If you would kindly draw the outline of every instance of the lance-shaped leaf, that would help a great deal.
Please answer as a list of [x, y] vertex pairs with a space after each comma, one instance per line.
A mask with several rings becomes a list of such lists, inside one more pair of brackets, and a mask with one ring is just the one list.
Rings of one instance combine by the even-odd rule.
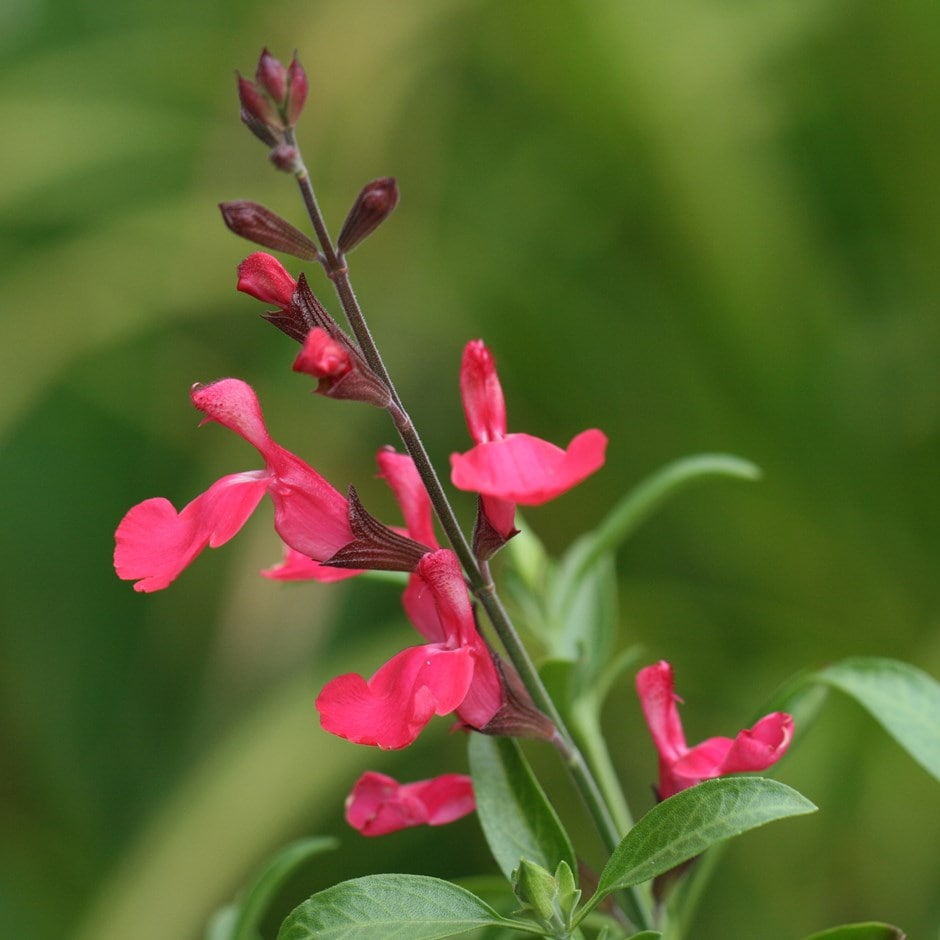
[[376, 940], [435, 940], [460, 934], [477, 928], [510, 924], [480, 899], [465, 889], [451, 883], [428, 876], [400, 874], [381, 874], [343, 882], [314, 895], [297, 907], [283, 923], [277, 940]]
[[558, 817], [533, 774], [518, 744], [512, 739], [490, 737], [478, 734], [471, 736], [469, 743], [469, 760], [480, 822], [491, 851], [503, 873], [509, 878], [523, 857], [553, 872], [563, 859], [573, 871], [577, 871], [575, 855], [569, 839]]
[[798, 792], [779, 782], [759, 777], [727, 777], [708, 780], [680, 792], [656, 806], [640, 819], [615, 850], [601, 874], [597, 893], [587, 906], [592, 907], [604, 896], [614, 890], [640, 884], [668, 871], [703, 852], [711, 846], [774, 820], [814, 812], [816, 807]]
[[728, 477], [746, 480], [758, 479], [760, 471], [754, 464], [734, 456], [722, 454], [701, 454], [672, 462], [651, 475], [625, 494], [597, 527], [577, 540], [564, 555], [552, 580], [547, 605], [550, 631], [549, 646], [551, 656], [581, 662], [578, 678], [581, 689], [590, 689], [607, 659], [614, 642], [617, 628], [616, 583], [613, 570], [613, 554], [645, 520], [675, 495], [692, 483], [712, 477]]
[[225, 225], [234, 233], [246, 239], [268, 248], [287, 253], [304, 260], [314, 261], [318, 259], [319, 252], [315, 244], [309, 237], [265, 206], [251, 201], [232, 201], [219, 204]]
[[275, 855], [258, 874], [239, 901], [220, 910], [212, 920], [206, 940], [255, 940], [259, 936], [261, 922], [283, 885], [302, 864], [315, 855], [334, 849], [338, 844], [337, 840], [329, 837], [314, 837], [291, 843]]
[[828, 929], [809, 936], [804, 940], [905, 940], [906, 935], [900, 928], [884, 923], [868, 922], [840, 926]]
[[935, 778], [940, 780], [940, 684], [929, 675], [908, 664], [890, 659], [858, 657], [845, 660], [817, 673], [815, 679], [840, 690], [852, 697], [869, 712], [902, 747]]

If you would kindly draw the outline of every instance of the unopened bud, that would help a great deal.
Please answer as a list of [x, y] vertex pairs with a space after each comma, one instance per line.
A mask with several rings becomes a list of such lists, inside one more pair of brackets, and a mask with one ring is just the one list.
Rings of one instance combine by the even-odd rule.
[[375, 180], [367, 184], [359, 194], [345, 221], [337, 241], [337, 246], [342, 253], [349, 251], [365, 238], [381, 224], [395, 208], [399, 200], [399, 192], [396, 181], [392, 176]]
[[287, 75], [285, 67], [264, 47], [256, 69], [255, 78], [258, 85], [266, 91], [276, 105], [282, 106], [287, 94]]
[[337, 326], [332, 332], [324, 327], [314, 327], [304, 338], [303, 348], [296, 358], [293, 367], [294, 371], [311, 375], [319, 380], [316, 392], [332, 398], [361, 401], [380, 407], [387, 407], [391, 399], [389, 389], [368, 366]]
[[294, 146], [282, 143], [275, 146], [270, 152], [269, 157], [272, 163], [277, 169], [290, 173], [296, 173], [300, 168], [299, 156], [297, 150]]
[[570, 929], [574, 913], [581, 894], [577, 888], [569, 864], [563, 860], [559, 862], [554, 875], [542, 867], [522, 857], [519, 867], [512, 874], [512, 885], [514, 893], [525, 911], [530, 914], [553, 936], [570, 936]]
[[221, 203], [219, 207], [226, 225], [231, 231], [240, 236], [270, 249], [286, 252], [304, 260], [313, 261], [319, 259], [319, 253], [315, 244], [303, 233], [265, 206], [251, 201], [244, 200]]
[[[272, 145], [278, 141], [272, 129], [283, 127], [277, 108], [258, 86], [236, 73], [238, 94], [242, 112], [242, 119], [251, 130], [264, 141]], [[266, 134], [262, 135], [257, 128], [265, 129]]]
[[308, 94], [308, 81], [306, 73], [298, 61], [296, 51], [287, 70], [287, 97], [284, 108], [286, 121], [292, 128], [296, 123], [302, 110]]
[[316, 327], [309, 332], [305, 340], [303, 348], [296, 358], [293, 367], [293, 371], [302, 372], [331, 383], [341, 379], [353, 368], [349, 350], [339, 342], [332, 338], [324, 328]]

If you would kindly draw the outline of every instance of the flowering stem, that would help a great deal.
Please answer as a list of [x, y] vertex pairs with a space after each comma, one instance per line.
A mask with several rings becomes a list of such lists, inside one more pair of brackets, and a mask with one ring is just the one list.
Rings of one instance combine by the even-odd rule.
[[[291, 130], [285, 135], [297, 154], [294, 173], [322, 252], [322, 260], [327, 274], [333, 283], [351, 328], [371, 369], [385, 382], [392, 400], [388, 408], [400, 436], [426, 487], [436, 514], [464, 570], [472, 590], [484, 608], [509, 658], [536, 705], [556, 724], [555, 742], [608, 851], [612, 852], [623, 837], [586, 762], [553, 702], [498, 595], [487, 566], [478, 562], [458, 522], [424, 446], [384, 364], [351, 285], [345, 260], [336, 252], [318, 205], [311, 181]], [[647, 907], [632, 888], [626, 899], [626, 912], [640, 929], [648, 929], [651, 923]]]

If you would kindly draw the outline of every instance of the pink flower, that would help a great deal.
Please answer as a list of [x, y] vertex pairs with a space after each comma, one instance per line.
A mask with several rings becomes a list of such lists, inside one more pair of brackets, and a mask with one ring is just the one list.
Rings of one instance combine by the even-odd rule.
[[346, 821], [364, 836], [373, 837], [420, 825], [438, 826], [446, 824], [473, 812], [475, 805], [471, 777], [458, 774], [447, 774], [430, 779], [401, 785], [391, 777], [368, 770], [356, 783], [346, 801]]
[[461, 368], [461, 393], [468, 426], [476, 446], [464, 454], [451, 454], [452, 482], [457, 488], [482, 494], [485, 515], [492, 526], [505, 539], [513, 533], [514, 504], [540, 505], [564, 493], [601, 467], [604, 463], [607, 438], [601, 431], [594, 429], [583, 432], [573, 439], [566, 450], [533, 436], [519, 433], [507, 434], [505, 403], [492, 356], [481, 340], [473, 340], [465, 347]]
[[672, 667], [667, 661], [661, 661], [641, 670], [637, 676], [636, 685], [647, 724], [659, 755], [659, 798], [663, 800], [704, 780], [733, 773], [761, 771], [767, 769], [783, 756], [792, 740], [793, 720], [788, 714], [776, 712], [763, 717], [750, 729], [743, 730], [733, 739], [721, 737], [711, 738], [691, 748], [687, 747], [677, 707], [678, 698], [675, 694]]
[[258, 450], [265, 462], [265, 469], [225, 476], [178, 513], [167, 499], [151, 498], [130, 509], [117, 528], [114, 566], [120, 578], [136, 581], [135, 590], [148, 592], [166, 588], [205, 547], [218, 547], [235, 536], [266, 492], [275, 506], [275, 529], [286, 544], [304, 557], [321, 561], [330, 557], [354, 538], [347, 517], [347, 500], [307, 464], [272, 440], [267, 431], [258, 400], [252, 388], [238, 379], [225, 379], [206, 385], [195, 385], [191, 391], [192, 402], [207, 415], [203, 422], [216, 421], [240, 435]]
[[488, 647], [478, 632], [457, 556], [450, 550], [436, 550], [423, 556], [416, 571], [421, 585], [433, 601], [435, 617], [418, 597], [418, 629], [430, 642], [398, 653], [367, 680], [356, 674], [340, 675], [325, 686], [316, 701], [323, 729], [353, 742], [389, 749], [403, 748], [411, 744], [433, 716], [456, 712], [463, 723], [474, 728], [483, 728], [502, 706], [504, 699], [502, 684]]

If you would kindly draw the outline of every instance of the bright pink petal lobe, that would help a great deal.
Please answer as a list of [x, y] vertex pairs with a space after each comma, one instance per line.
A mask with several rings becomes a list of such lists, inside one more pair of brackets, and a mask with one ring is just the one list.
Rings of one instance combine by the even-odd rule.
[[381, 477], [389, 484], [401, 509], [409, 537], [426, 545], [430, 548], [437, 548], [438, 544], [434, 530], [432, 505], [425, 486], [410, 455], [397, 453], [391, 446], [378, 451], [377, 458]]
[[360, 777], [346, 801], [346, 820], [364, 836], [377, 836], [423, 824], [435, 826], [451, 822], [472, 812], [475, 806], [471, 779], [465, 775], [447, 774], [428, 780], [407, 784], [400, 784], [390, 776], [369, 771]]
[[792, 740], [794, 727], [792, 717], [786, 713], [776, 712], [763, 717], [750, 729], [743, 730], [735, 737], [721, 767], [720, 774], [762, 771], [776, 763], [786, 752]]
[[462, 359], [460, 374], [461, 397], [468, 426], [472, 439], [478, 444], [498, 440], [506, 435], [506, 412], [504, 398], [492, 355], [481, 340], [473, 340], [466, 345]]
[[500, 440], [479, 444], [464, 454], [451, 454], [452, 482], [459, 489], [496, 497], [523, 505], [540, 505], [566, 492], [602, 466], [604, 462], [607, 438], [600, 430], [592, 429], [575, 436], [566, 451], [538, 438], [525, 434], [511, 434]]
[[343, 569], [326, 566], [304, 555], [285, 545], [284, 556], [281, 562], [261, 571], [263, 576], [272, 580], [285, 581], [294, 581], [311, 580], [323, 583], [331, 583], [357, 576], [362, 573], [363, 569]]
[[463, 648], [447, 650], [435, 644], [405, 649], [378, 670], [368, 682], [358, 675], [348, 674], [337, 677], [325, 686], [316, 701], [323, 729], [355, 743], [371, 745], [387, 749], [403, 748], [411, 744], [434, 715], [443, 715], [454, 711], [465, 697], [473, 676], [474, 663], [470, 650]]
[[167, 499], [159, 498], [148, 499], [129, 510], [117, 528], [114, 564], [119, 578], [138, 581], [134, 586], [137, 591], [150, 592], [167, 587], [206, 546], [218, 547], [233, 537], [245, 523], [266, 491], [269, 482], [265, 471], [255, 471], [223, 477], [178, 513]]
[[636, 679], [636, 686], [645, 718], [656, 748], [661, 758], [670, 762], [674, 761], [686, 751], [686, 742], [677, 707], [678, 698], [674, 691], [674, 679], [671, 665], [664, 660], [640, 670]]

